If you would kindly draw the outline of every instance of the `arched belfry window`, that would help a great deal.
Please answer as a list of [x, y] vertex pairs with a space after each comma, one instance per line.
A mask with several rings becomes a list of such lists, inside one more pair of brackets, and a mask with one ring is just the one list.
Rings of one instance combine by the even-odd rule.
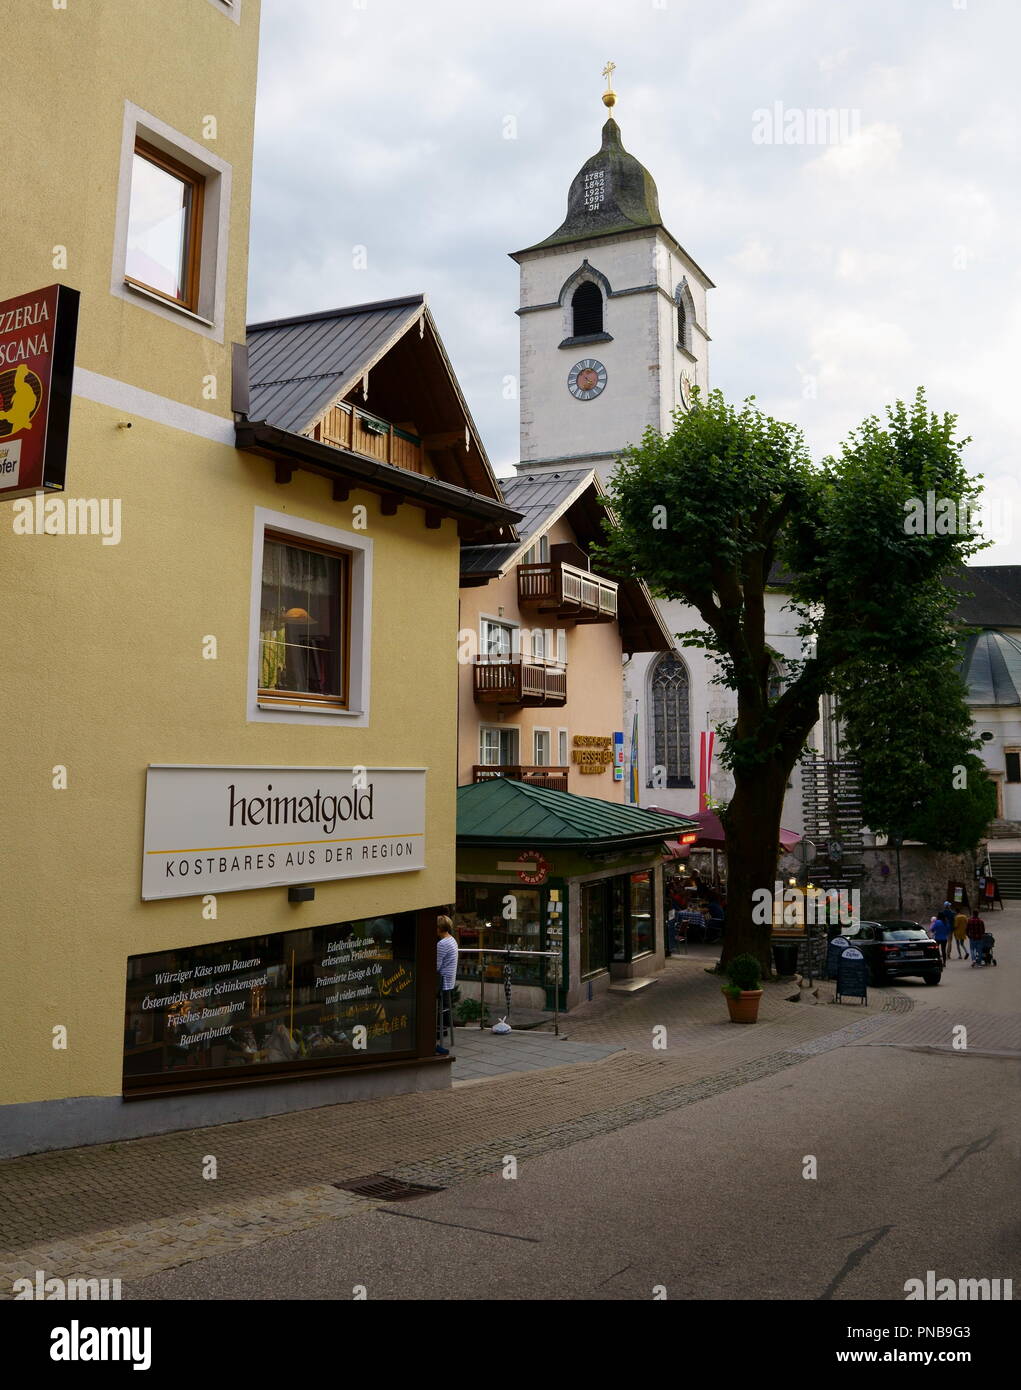
[[572, 297], [573, 327], [573, 336], [578, 337], [603, 333], [603, 296], [598, 286], [591, 281], [583, 281], [575, 291]]
[[677, 345], [690, 353], [692, 350], [692, 330], [695, 320], [694, 303], [686, 281], [682, 282], [677, 288], [675, 296], [677, 323]]
[[674, 650], [661, 654], [652, 672], [650, 684], [650, 701], [652, 728], [650, 740], [654, 766], [663, 769], [666, 787], [691, 786], [690, 692], [688, 670]]

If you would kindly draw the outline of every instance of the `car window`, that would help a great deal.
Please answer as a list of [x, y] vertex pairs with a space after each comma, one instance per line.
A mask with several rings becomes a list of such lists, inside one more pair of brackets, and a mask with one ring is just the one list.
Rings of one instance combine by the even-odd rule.
[[925, 930], [909, 928], [895, 928], [883, 930], [882, 939], [889, 941], [925, 941], [929, 939]]

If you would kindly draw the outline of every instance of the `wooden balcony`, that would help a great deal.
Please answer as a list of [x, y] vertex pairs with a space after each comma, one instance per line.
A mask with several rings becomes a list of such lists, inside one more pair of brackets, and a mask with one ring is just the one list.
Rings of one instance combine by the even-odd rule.
[[577, 566], [552, 558], [547, 562], [518, 565], [518, 598], [520, 607], [533, 607], [542, 612], [554, 614], [560, 621], [568, 620], [576, 623], [611, 622], [617, 619], [618, 585]]
[[335, 447], [342, 448], [427, 476], [433, 476], [433, 470], [427, 461], [422, 442], [418, 437], [358, 407], [341, 402], [327, 411], [321, 420], [310, 433], [310, 437]]
[[473, 769], [473, 781], [477, 783], [497, 777], [503, 777], [564, 792], [568, 791], [568, 768], [557, 766], [536, 766], [518, 765], [482, 766], [476, 765]]
[[564, 706], [567, 698], [565, 667], [540, 660], [499, 660], [479, 657], [474, 668], [474, 698], [476, 703], [527, 706]]

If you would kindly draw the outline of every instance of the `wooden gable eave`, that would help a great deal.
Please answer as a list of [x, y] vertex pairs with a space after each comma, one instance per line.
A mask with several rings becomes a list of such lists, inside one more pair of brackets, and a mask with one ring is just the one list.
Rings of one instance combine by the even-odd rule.
[[235, 444], [240, 450], [264, 457], [273, 464], [275, 480], [280, 485], [289, 484], [296, 470], [310, 472], [331, 480], [333, 500], [344, 503], [354, 487], [379, 495], [384, 516], [394, 514], [399, 506], [408, 503], [422, 509], [426, 528], [435, 529], [445, 517], [455, 519], [461, 539], [468, 540], [502, 525], [511, 533], [521, 514], [503, 502], [457, 486], [442, 479], [436, 479], [285, 431], [265, 422], [241, 420], [235, 424]]

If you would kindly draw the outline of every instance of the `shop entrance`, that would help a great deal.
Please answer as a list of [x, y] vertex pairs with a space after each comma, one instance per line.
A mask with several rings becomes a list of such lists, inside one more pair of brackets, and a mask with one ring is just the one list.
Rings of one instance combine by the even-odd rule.
[[610, 880], [600, 881], [581, 885], [581, 916], [580, 937], [582, 978], [607, 969], [610, 957], [610, 935], [611, 915], [609, 898]]

